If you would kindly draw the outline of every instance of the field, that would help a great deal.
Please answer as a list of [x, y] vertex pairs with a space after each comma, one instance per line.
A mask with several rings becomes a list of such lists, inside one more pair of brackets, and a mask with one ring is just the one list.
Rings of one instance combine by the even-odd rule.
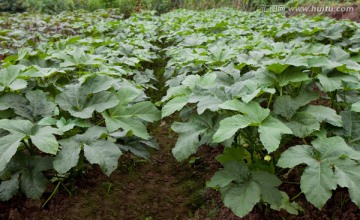
[[297, 16], [288, 18], [279, 13], [246, 12], [225, 8], [202, 11], [176, 10], [160, 15], [150, 12], [134, 14], [125, 19], [117, 9], [65, 12], [55, 15], [31, 14], [3, 14], [0, 18], [0, 184], [0, 218], [5, 219], [227, 219], [356, 219], [360, 218], [360, 72], [360, 24], [348, 20], [337, 21], [330, 18]]

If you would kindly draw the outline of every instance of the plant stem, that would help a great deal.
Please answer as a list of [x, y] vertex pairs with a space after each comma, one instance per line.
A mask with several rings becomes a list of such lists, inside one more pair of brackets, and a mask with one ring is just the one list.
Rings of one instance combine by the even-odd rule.
[[271, 94], [267, 105], [268, 110], [270, 107], [271, 101], [272, 103], [273, 94]]
[[305, 138], [302, 138], [302, 139], [306, 146], [307, 144], [308, 146], [307, 140], [306, 142]]
[[58, 181], [58, 183], [52, 193], [44, 203], [42, 206], [43, 209], [47, 204], [54, 196], [56, 192], [57, 192], [59, 187], [61, 183], [61, 181]]
[[302, 193], [303, 192], [299, 192], [297, 195], [290, 199], [291, 200], [293, 200], [300, 196]]
[[101, 125], [105, 120], [106, 119], [102, 119], [95, 124], [97, 125]]
[[24, 140], [21, 141], [25, 146], [28, 150], [28, 151], [32, 157], [33, 156], [35, 155], [35, 154], [32, 148], [31, 149], [32, 144], [31, 139], [27, 139], [29, 140], [29, 143], [28, 143]]
[[284, 183], [290, 184], [294, 184], [299, 185], [301, 183], [297, 182], [285, 181], [281, 181]]
[[69, 196], [73, 196], [72, 195], [71, 191], [67, 188], [65, 184], [64, 185], [62, 181], [61, 184], [67, 192]]

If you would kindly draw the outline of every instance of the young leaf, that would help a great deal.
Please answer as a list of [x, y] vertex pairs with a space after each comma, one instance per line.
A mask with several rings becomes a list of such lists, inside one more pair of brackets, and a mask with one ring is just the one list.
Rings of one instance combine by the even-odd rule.
[[300, 206], [295, 202], [291, 202], [288, 196], [285, 192], [281, 191], [282, 197], [282, 201], [280, 206], [272, 205], [271, 206], [272, 209], [280, 211], [282, 209], [286, 210], [289, 213], [294, 215], [298, 215], [299, 213], [299, 211], [304, 211], [302, 207]]

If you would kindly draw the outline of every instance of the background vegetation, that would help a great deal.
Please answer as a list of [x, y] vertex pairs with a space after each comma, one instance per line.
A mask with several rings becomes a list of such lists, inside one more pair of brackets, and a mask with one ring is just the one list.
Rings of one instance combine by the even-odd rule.
[[62, 11], [69, 11], [82, 9], [92, 11], [105, 8], [119, 8], [124, 15], [128, 17], [131, 13], [143, 10], [154, 10], [160, 13], [167, 12], [174, 9], [181, 8], [203, 10], [211, 8], [225, 7], [229, 7], [248, 11], [252, 11], [260, 8], [264, 5], [277, 4], [286, 4], [290, 6], [313, 5], [320, 5], [349, 4], [359, 3], [359, 0], [342, 0], [338, 1], [330, 0], [62, 0], [64, 1], [53, 0], [0, 0], [0, 11], [13, 12], [22, 12], [26, 11], [33, 12], [39, 12], [51, 14], [58, 13]]
[[38, 11], [51, 14], [63, 11], [69, 11], [79, 9], [91, 10], [90, 11], [102, 8], [120, 8], [126, 15], [140, 10], [155, 10], [161, 13], [169, 11], [176, 8], [199, 9], [205, 9], [221, 7], [232, 7], [237, 9], [250, 10], [254, 10], [265, 4], [285, 3], [288, 0], [65, 0], [61, 1], [53, 0], [0, 0], [0, 11], [18, 12], [29, 11]]

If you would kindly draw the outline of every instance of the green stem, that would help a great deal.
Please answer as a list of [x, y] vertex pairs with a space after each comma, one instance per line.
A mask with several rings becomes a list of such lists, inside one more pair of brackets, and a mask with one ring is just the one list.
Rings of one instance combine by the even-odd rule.
[[303, 192], [299, 192], [299, 193], [289, 200], [293, 200], [300, 196], [302, 193]]
[[301, 183], [297, 182], [285, 181], [281, 181], [284, 183], [290, 184], [294, 184], [299, 185]]
[[96, 123], [97, 126], [102, 124], [105, 120], [106, 119], [102, 119]]
[[271, 101], [272, 103], [273, 94], [271, 94], [267, 105], [268, 110], [270, 107]]
[[280, 87], [280, 96], [284, 95], [283, 94], [283, 89], [284, 88]]
[[302, 139], [306, 146], [307, 144], [308, 146], [307, 140], [306, 142], [305, 138], [302, 138]]
[[52, 193], [44, 203], [42, 206], [43, 209], [47, 204], [54, 196], [56, 192], [57, 192], [59, 187], [61, 183], [61, 181], [59, 181]]
[[25, 146], [28, 150], [28, 151], [32, 157], [33, 156], [35, 155], [35, 154], [32, 148], [31, 149], [32, 144], [31, 139], [27, 139], [29, 140], [29, 143], [25, 143], [27, 142], [24, 140], [21, 141]]
[[332, 91], [331, 100], [331, 106], [330, 107], [334, 109], [338, 112], [337, 108], [335, 108], [336, 106], [335, 105], [335, 101], [337, 93], [337, 91], [336, 89], [333, 93]]
[[62, 181], [61, 184], [67, 192], [69, 196], [73, 196], [72, 195], [71, 191], [67, 188], [65, 184], [64, 185]]

